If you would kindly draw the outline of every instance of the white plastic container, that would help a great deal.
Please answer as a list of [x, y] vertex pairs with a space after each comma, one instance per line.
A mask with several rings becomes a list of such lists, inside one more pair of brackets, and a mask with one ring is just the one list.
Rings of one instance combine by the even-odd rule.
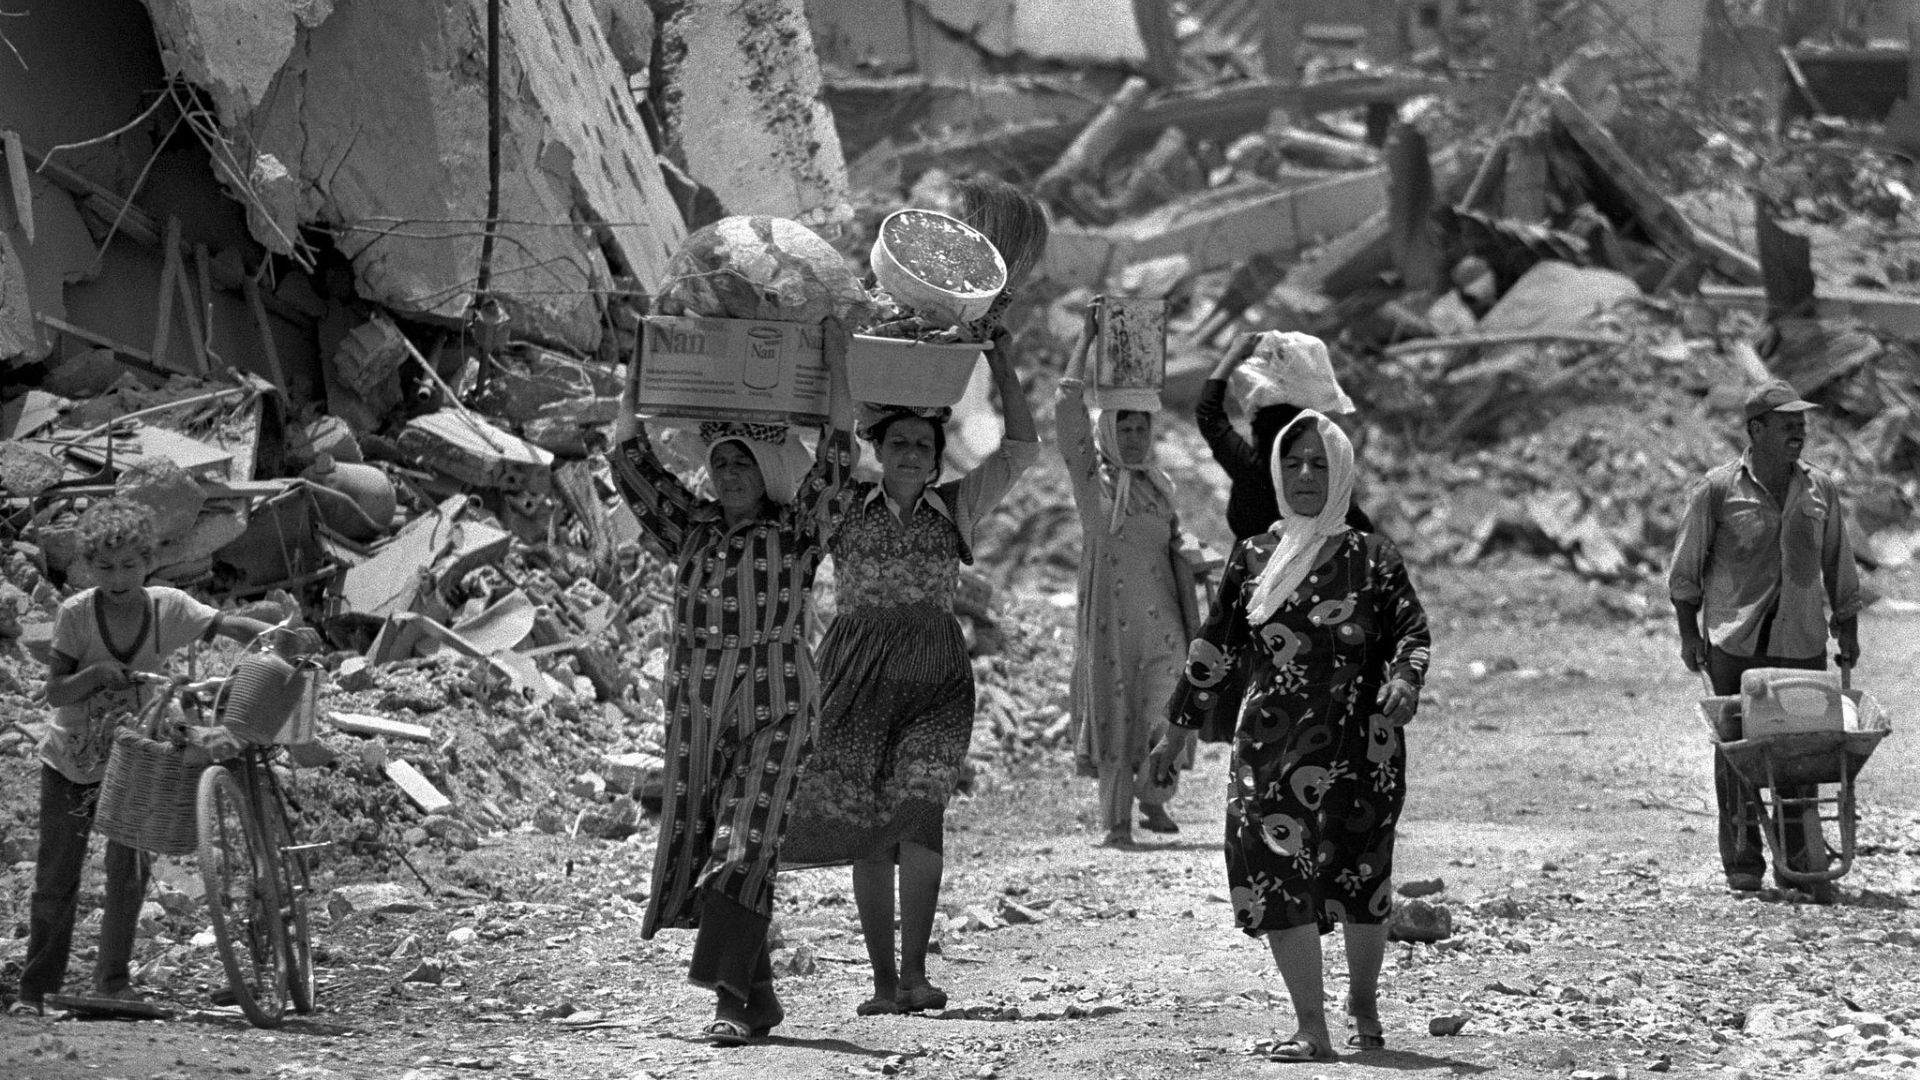
[[1850, 725], [1847, 714], [1856, 709], [1855, 703], [1843, 692], [1837, 673], [1785, 668], [1757, 668], [1743, 674], [1741, 684], [1741, 735], [1748, 739], [1779, 735], [1813, 732], [1837, 732], [1859, 727], [1857, 719]]
[[[984, 235], [954, 217], [929, 210], [909, 208], [896, 211], [883, 221], [870, 252], [870, 266], [879, 285], [898, 303], [944, 325], [961, 325], [984, 316], [1007, 283], [1007, 270], [1001, 254]], [[994, 272], [985, 280], [971, 281], [969, 290], [946, 287], [925, 278], [901, 263], [907, 253], [896, 253], [890, 245], [889, 236], [898, 230], [889, 228], [908, 219], [909, 215], [921, 216], [930, 226], [948, 231], [951, 243], [968, 246], [979, 259], [990, 257]]]
[[918, 407], [951, 406], [960, 400], [988, 343], [941, 344], [855, 334], [850, 342], [847, 360], [848, 385], [852, 398], [857, 402]]

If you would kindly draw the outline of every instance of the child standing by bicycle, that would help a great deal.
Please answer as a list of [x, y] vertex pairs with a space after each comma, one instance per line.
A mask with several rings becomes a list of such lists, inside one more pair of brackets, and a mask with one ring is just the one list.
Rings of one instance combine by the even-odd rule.
[[[17, 998], [6, 1011], [13, 1016], [47, 1016], [46, 997], [59, 991], [65, 974], [96, 801], [117, 726], [139, 712], [151, 694], [162, 692], [167, 661], [177, 650], [217, 635], [245, 643], [276, 627], [260, 620], [223, 613], [172, 587], [145, 585], [155, 566], [157, 540], [152, 511], [135, 501], [115, 498], [94, 503], [82, 514], [76, 529], [78, 546], [99, 584], [67, 599], [56, 614], [46, 692], [54, 720], [41, 744], [40, 837], [30, 911], [29, 943]], [[95, 994], [122, 999], [138, 998], [130, 983], [130, 963], [138, 917], [148, 881], [149, 855], [109, 840], [105, 849], [105, 895], [93, 984]]]

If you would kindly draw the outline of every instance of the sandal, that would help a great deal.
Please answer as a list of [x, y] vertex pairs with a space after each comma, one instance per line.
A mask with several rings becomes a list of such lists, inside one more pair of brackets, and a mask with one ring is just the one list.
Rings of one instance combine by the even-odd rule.
[[889, 1015], [897, 1015], [906, 1011], [895, 997], [882, 997], [877, 995], [858, 1005], [855, 1013], [860, 1016]]
[[754, 1031], [742, 1020], [723, 1017], [717, 1017], [704, 1027], [703, 1033], [714, 1046], [728, 1047], [748, 1045], [755, 1036]]
[[1286, 1040], [1272, 1046], [1267, 1052], [1268, 1059], [1275, 1062], [1299, 1062], [1335, 1060], [1336, 1056], [1330, 1047], [1304, 1032], [1297, 1032]]
[[20, 999], [13, 1002], [7, 1007], [6, 1014], [11, 1017], [21, 1017], [36, 1018], [45, 1017], [49, 1012], [43, 1002], [24, 999]]
[[927, 983], [913, 988], [903, 988], [897, 992], [894, 1001], [899, 1010], [910, 1013], [945, 1009], [949, 998], [944, 990]]

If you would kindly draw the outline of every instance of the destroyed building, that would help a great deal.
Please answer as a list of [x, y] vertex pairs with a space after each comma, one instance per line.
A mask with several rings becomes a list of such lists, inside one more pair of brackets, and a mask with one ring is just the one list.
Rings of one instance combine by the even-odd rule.
[[[618, 784], [576, 783], [594, 803], [637, 790], [657, 712], [659, 568], [593, 463], [640, 317], [687, 232], [733, 212], [805, 221], [858, 260], [879, 217], [968, 172], [989, 171], [1042, 193], [1055, 219], [1049, 254], [1009, 317], [1043, 389], [1087, 299], [1101, 291], [1165, 298], [1172, 316], [1167, 401], [1185, 409], [1232, 333], [1271, 326], [1324, 336], [1361, 408], [1371, 510], [1419, 561], [1470, 561], [1519, 549], [1595, 581], [1616, 613], [1646, 616], [1686, 475], [1728, 453], [1730, 394], [1761, 373], [1785, 374], [1834, 416], [1830, 463], [1862, 494], [1853, 510], [1872, 565], [1899, 568], [1920, 552], [1914, 276], [1887, 238], [1913, 209], [1903, 157], [1864, 151], [1845, 166], [1796, 113], [1826, 108], [1817, 77], [1801, 85], [1780, 52], [1809, 67], [1887, 28], [1884, 11], [1792, 31], [1731, 0], [1502, 0], [1271, 5], [1244, 0], [996, 0], [749, 0], [476, 0], [396, 7], [367, 0], [70, 0], [0, 20], [0, 116], [7, 194], [0, 198], [0, 459], [12, 584], [1, 605], [28, 651], [45, 644], [47, 598], [86, 583], [71, 563], [73, 508], [118, 490], [169, 509], [162, 577], [238, 605], [287, 594], [334, 646], [337, 729], [437, 747], [403, 725], [460, 700], [493, 710], [463, 727], [492, 755], [515, 748], [514, 718], [557, 715], [576, 735], [554, 758]], [[995, 625], [994, 608], [1070, 582], [1076, 526], [1056, 476], [1014, 492], [966, 592], [976, 649], [1042, 655], [1047, 645]], [[1066, 719], [1036, 676], [983, 687], [989, 741], [1009, 752], [1059, 745]], [[505, 779], [458, 796], [455, 770], [422, 769], [481, 825], [514, 819]], [[954, 425], [960, 454], [996, 439], [980, 378]], [[1689, 187], [1686, 161], [1728, 183]]]

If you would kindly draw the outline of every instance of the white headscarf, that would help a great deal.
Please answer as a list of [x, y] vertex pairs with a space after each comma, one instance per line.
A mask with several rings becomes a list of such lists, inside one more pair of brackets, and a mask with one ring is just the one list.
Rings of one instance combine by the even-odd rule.
[[[1257, 628], [1265, 623], [1308, 575], [1325, 540], [1345, 533], [1354, 479], [1354, 457], [1351, 443], [1339, 427], [1321, 413], [1310, 409], [1302, 411], [1275, 439], [1270, 459], [1270, 473], [1279, 506], [1279, 517], [1270, 529], [1280, 540], [1256, 583], [1248, 605], [1248, 624]], [[1295, 514], [1284, 494], [1282, 461], [1288, 434], [1304, 423], [1315, 425], [1323, 441], [1329, 462], [1328, 493], [1321, 511], [1311, 518]]]
[[783, 424], [746, 424], [734, 422], [709, 422], [700, 424], [699, 434], [707, 444], [707, 461], [710, 472], [713, 451], [727, 442], [738, 443], [751, 454], [759, 467], [767, 497], [775, 503], [783, 506], [791, 502], [797, 492], [799, 483], [811, 466], [805, 450]]
[[[1144, 460], [1133, 464], [1123, 463], [1117, 431], [1118, 414], [1123, 411], [1139, 411], [1110, 408], [1096, 411], [1094, 423], [1096, 448], [1101, 458], [1101, 482], [1112, 505], [1109, 533], [1118, 533], [1131, 508], [1136, 479], [1171, 507], [1173, 503], [1174, 486], [1171, 478], [1154, 464], [1155, 446], [1150, 440]], [[1148, 412], [1151, 424], [1153, 414]]]

